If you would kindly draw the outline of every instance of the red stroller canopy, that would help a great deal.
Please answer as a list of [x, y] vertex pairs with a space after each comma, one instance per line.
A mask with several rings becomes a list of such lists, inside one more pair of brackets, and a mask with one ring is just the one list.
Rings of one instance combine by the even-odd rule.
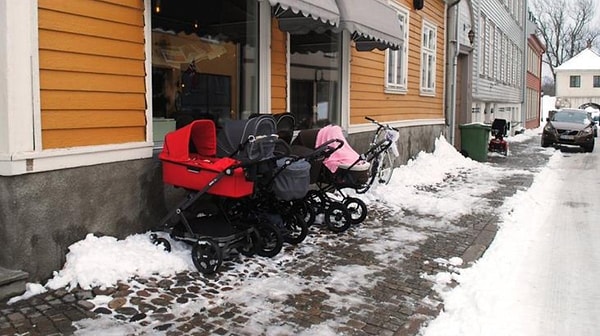
[[191, 123], [173, 132], [168, 133], [165, 137], [163, 149], [160, 155], [160, 159], [166, 159], [179, 161], [188, 159], [191, 152], [203, 156], [216, 156], [216, 129], [213, 120], [196, 120]]

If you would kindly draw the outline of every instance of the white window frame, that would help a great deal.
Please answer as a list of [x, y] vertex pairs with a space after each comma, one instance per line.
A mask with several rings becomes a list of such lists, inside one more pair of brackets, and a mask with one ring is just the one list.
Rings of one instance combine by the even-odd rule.
[[422, 95], [429, 95], [431, 96], [435, 95], [436, 67], [437, 37], [437, 26], [424, 19], [422, 25], [421, 42], [421, 46], [420, 93]]
[[[402, 38], [403, 41], [398, 50], [394, 50], [386, 49], [385, 54], [385, 90], [389, 93], [406, 93], [408, 89], [407, 84], [408, 62], [408, 47], [409, 15], [409, 11], [403, 7], [395, 3], [389, 3], [396, 10], [403, 34]], [[392, 76], [393, 80], [389, 81], [390, 67], [393, 72]]]
[[487, 78], [493, 78], [494, 52], [494, 37], [495, 27], [492, 21], [488, 17], [486, 28], [486, 42], [485, 47], [486, 51], [485, 68], [485, 73]]
[[486, 18], [484, 14], [482, 14], [479, 20], [479, 25], [478, 29], [479, 35], [479, 48], [478, 52], [479, 58], [479, 76], [482, 77], [485, 75], [485, 65], [487, 47], [486, 49], [485, 46], [486, 41], [485, 38], [486, 22]]

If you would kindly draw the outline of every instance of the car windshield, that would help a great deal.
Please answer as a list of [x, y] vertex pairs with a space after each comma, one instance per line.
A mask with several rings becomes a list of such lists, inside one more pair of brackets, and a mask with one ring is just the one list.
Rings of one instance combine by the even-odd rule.
[[586, 125], [590, 123], [590, 121], [586, 114], [587, 113], [568, 111], [560, 111], [555, 113], [551, 121], [564, 122], [583, 124], [587, 124]]

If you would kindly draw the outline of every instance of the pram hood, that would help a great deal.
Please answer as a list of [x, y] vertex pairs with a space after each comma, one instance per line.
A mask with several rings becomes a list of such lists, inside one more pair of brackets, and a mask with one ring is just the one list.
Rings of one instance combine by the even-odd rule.
[[[326, 167], [334, 174], [340, 165], [345, 164], [349, 166], [354, 165], [360, 160], [360, 155], [349, 145], [347, 141], [344, 141], [342, 147], [334, 152], [327, 158], [323, 162]], [[315, 146], [319, 146], [331, 139], [345, 139], [342, 128], [337, 125], [329, 125], [320, 129], [316, 136]]]
[[229, 120], [224, 123], [223, 127], [217, 136], [217, 156], [222, 157], [233, 157], [243, 162], [267, 159], [275, 157], [273, 153], [277, 136], [277, 129], [275, 121], [271, 115], [261, 115], [245, 120]]
[[165, 137], [163, 149], [158, 158], [162, 160], [179, 161], [183, 161], [189, 159], [191, 152], [201, 156], [212, 157], [216, 155], [216, 130], [214, 122], [210, 120], [196, 120], [191, 123], [173, 132], [169, 132]]

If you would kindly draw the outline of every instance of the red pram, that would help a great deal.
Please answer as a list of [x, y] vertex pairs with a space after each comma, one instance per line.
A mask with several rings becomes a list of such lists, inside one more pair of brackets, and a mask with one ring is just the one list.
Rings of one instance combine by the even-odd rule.
[[[251, 196], [254, 192], [254, 180], [248, 177], [256, 178], [256, 165], [274, 159], [266, 153], [264, 158], [249, 159], [245, 149], [252, 149], [253, 154], [259, 153], [263, 154], [267, 148], [272, 148], [272, 144], [263, 147], [259, 141], [272, 142], [270, 135], [244, 134], [248, 139], [239, 143], [231, 157], [217, 157], [217, 138], [215, 124], [210, 120], [196, 120], [191, 123], [166, 135], [163, 150], [159, 155], [163, 168], [163, 182], [186, 189], [189, 193], [182, 201], [161, 220], [160, 229], [170, 234], [171, 238], [189, 243], [193, 246], [192, 259], [196, 267], [203, 273], [208, 274], [216, 272], [226, 254], [234, 250], [248, 256], [255, 254], [271, 258], [280, 252], [283, 244], [283, 237], [275, 224], [258, 217], [237, 217], [228, 210], [227, 203], [232, 199], [239, 199]], [[170, 251], [170, 244], [167, 239], [152, 234], [151, 238], [157, 244], [162, 244]], [[238, 155], [239, 159], [232, 156]]]
[[180, 129], [165, 136], [164, 147], [158, 158], [163, 162], [163, 181], [174, 186], [195, 190], [202, 190], [217, 176], [229, 169], [229, 174], [225, 174], [205, 191], [209, 194], [235, 198], [251, 195], [253, 191], [253, 182], [246, 180], [240, 161], [228, 157], [220, 158], [216, 157], [216, 130], [214, 122], [207, 120], [197, 120]]

